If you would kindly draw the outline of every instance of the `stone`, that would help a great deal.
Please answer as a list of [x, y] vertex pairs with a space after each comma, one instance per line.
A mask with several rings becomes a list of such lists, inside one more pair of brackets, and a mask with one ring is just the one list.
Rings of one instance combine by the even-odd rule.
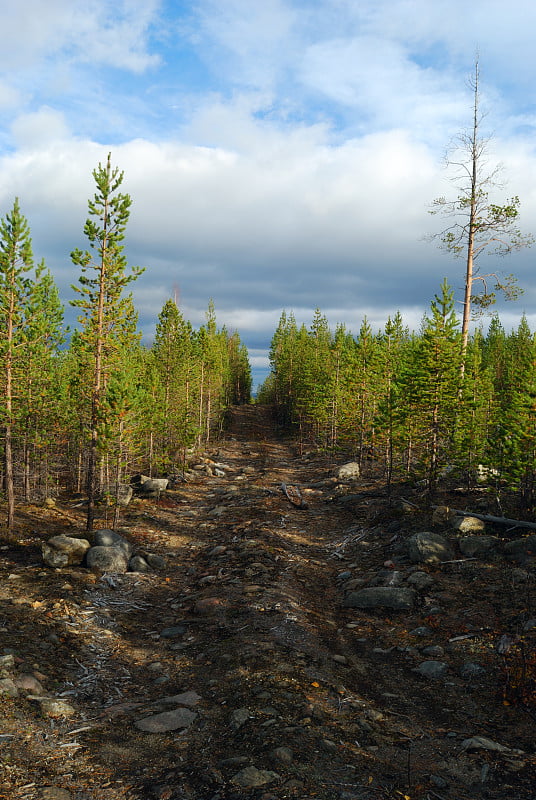
[[461, 744], [461, 751], [468, 751], [481, 749], [489, 751], [504, 752], [510, 751], [511, 749], [485, 737], [478, 736], [465, 739]]
[[460, 674], [463, 679], [468, 681], [480, 678], [486, 675], [486, 669], [480, 665], [472, 662], [466, 662], [461, 666], [460, 670]]
[[140, 485], [139, 489], [144, 496], [157, 496], [168, 488], [169, 480], [166, 478], [146, 478]]
[[63, 788], [59, 787], [51, 786], [46, 787], [42, 787], [39, 791], [39, 800], [72, 800], [72, 794], [67, 790]]
[[238, 730], [243, 725], [250, 719], [251, 715], [247, 708], [240, 708], [234, 710], [231, 715], [230, 726], [234, 731]]
[[439, 645], [431, 645], [424, 647], [421, 651], [422, 655], [430, 657], [436, 658], [440, 657], [444, 655], [444, 648]]
[[12, 670], [15, 666], [15, 658], [12, 652], [7, 654], [0, 656], [0, 671], [8, 670]]
[[453, 519], [454, 513], [449, 507], [445, 506], [438, 506], [433, 510], [432, 521], [432, 525], [445, 525]]
[[429, 637], [433, 635], [432, 629], [426, 626], [419, 626], [409, 632], [409, 635], [421, 638]]
[[407, 583], [418, 591], [425, 591], [429, 589], [435, 582], [432, 576], [427, 573], [420, 571], [418, 571], [411, 574], [407, 579]]
[[139, 555], [135, 555], [130, 558], [128, 565], [128, 570], [133, 572], [148, 573], [152, 572], [152, 570], [146, 559]]
[[443, 678], [446, 674], [448, 670], [448, 664], [439, 661], [431, 660], [422, 663], [412, 671], [417, 673], [429, 679], [435, 680]]
[[34, 675], [27, 673], [22, 673], [14, 679], [15, 686], [20, 690], [24, 692], [28, 692], [32, 694], [39, 695], [44, 694], [44, 689], [41, 683]]
[[483, 533], [485, 530], [485, 522], [477, 517], [467, 516], [459, 517], [458, 515], [453, 521], [453, 527], [460, 533]]
[[156, 570], [161, 570], [166, 568], [167, 563], [165, 558], [156, 554], [151, 553], [147, 553], [145, 558], [150, 567]]
[[160, 634], [162, 638], [170, 639], [179, 638], [185, 635], [187, 631], [187, 625], [176, 625], [174, 626], [168, 627], [162, 630]]
[[356, 462], [349, 462], [339, 467], [337, 473], [337, 477], [339, 481], [347, 482], [351, 482], [360, 479], [360, 465]]
[[268, 770], [260, 770], [253, 766], [247, 766], [231, 778], [231, 782], [244, 789], [251, 789], [260, 787], [276, 781], [280, 779], [280, 775], [275, 772]]
[[111, 503], [115, 503], [117, 500], [117, 505], [121, 507], [127, 507], [131, 500], [133, 495], [133, 487], [129, 484], [120, 483], [118, 487], [114, 484], [103, 487], [102, 494], [106, 500]]
[[81, 539], [61, 534], [51, 538], [46, 542], [42, 544], [42, 556], [44, 563], [53, 568], [61, 568], [72, 565], [80, 565], [90, 547], [90, 543], [85, 539]]
[[416, 593], [413, 589], [404, 587], [369, 587], [355, 592], [350, 592], [343, 602], [343, 606], [347, 608], [387, 608], [395, 610], [409, 610], [413, 608], [416, 597]]
[[477, 558], [490, 555], [498, 551], [501, 543], [498, 537], [486, 535], [479, 536], [477, 535], [464, 536], [459, 539], [458, 544], [460, 551], [464, 556]]
[[227, 547], [224, 545], [217, 545], [210, 550], [208, 554], [209, 557], [216, 557], [222, 555], [227, 551]]
[[93, 543], [94, 546], [115, 547], [123, 551], [128, 558], [132, 555], [133, 549], [132, 545], [125, 538], [115, 531], [108, 529], [101, 529], [94, 532]]
[[280, 746], [270, 751], [269, 756], [273, 762], [288, 765], [292, 763], [294, 756], [292, 749], [284, 746]]
[[180, 706], [191, 707], [197, 705], [202, 699], [195, 691], [191, 690], [175, 695], [166, 697], [157, 702], [168, 704], [172, 704]]
[[107, 573], [126, 573], [128, 569], [128, 557], [123, 550], [117, 547], [105, 546], [94, 546], [87, 551], [86, 558], [86, 563], [89, 569], [96, 574]]
[[0, 678], [0, 697], [5, 697], [18, 698], [19, 694], [18, 690], [12, 678]]
[[332, 656], [333, 661], [342, 665], [348, 665], [348, 660], [345, 656], [337, 654], [336, 654]]
[[51, 718], [70, 717], [76, 714], [76, 710], [66, 701], [62, 699], [50, 698], [38, 698], [43, 716]]
[[504, 554], [507, 559], [523, 565], [529, 564], [536, 555], [536, 535], [531, 535], [526, 537], [514, 540], [509, 542], [504, 545]]
[[417, 563], [438, 564], [444, 561], [453, 559], [454, 555], [453, 550], [448, 540], [439, 534], [425, 531], [414, 534], [408, 540], [408, 553], [411, 561]]
[[222, 609], [222, 600], [217, 597], [209, 597], [200, 599], [194, 604], [194, 612], [204, 615], [211, 615], [220, 612]]
[[175, 710], [164, 712], [144, 718], [135, 722], [135, 727], [141, 731], [153, 733], [159, 733], [188, 728], [194, 721], [198, 715], [194, 712], [186, 708], [177, 708]]

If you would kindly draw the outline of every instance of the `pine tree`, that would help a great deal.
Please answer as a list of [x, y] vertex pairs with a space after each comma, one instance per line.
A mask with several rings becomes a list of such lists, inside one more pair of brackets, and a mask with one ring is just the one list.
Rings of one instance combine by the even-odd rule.
[[103, 416], [103, 395], [118, 348], [118, 342], [122, 330], [132, 330], [133, 324], [132, 314], [133, 310], [131, 298], [121, 296], [125, 287], [143, 271], [135, 266], [128, 274], [123, 242], [130, 213], [131, 197], [118, 191], [123, 181], [124, 173], [111, 166], [111, 153], [105, 166], [101, 164], [92, 172], [97, 189], [93, 199], [88, 202], [89, 216], [85, 223], [84, 232], [90, 243], [90, 251], [74, 250], [70, 256], [74, 265], [80, 267], [79, 286], [72, 287], [80, 296], [71, 303], [82, 310], [78, 320], [82, 326], [82, 340], [91, 354], [92, 366], [90, 428], [90, 442], [86, 483], [88, 500], [87, 529], [92, 530], [94, 515], [99, 443], [101, 438], [101, 427], [105, 420]]
[[441, 287], [441, 291], [431, 303], [430, 313], [424, 317], [420, 338], [417, 340], [411, 361], [407, 361], [400, 379], [400, 396], [404, 398], [405, 421], [413, 427], [414, 446], [420, 442], [422, 468], [429, 490], [433, 489], [437, 481], [439, 468], [450, 462], [459, 400], [459, 374], [461, 357], [459, 324], [454, 311], [453, 293], [445, 280]]
[[[18, 198], [12, 208], [0, 222], [0, 319], [4, 333], [0, 345], [4, 399], [2, 405], [2, 425], [4, 436], [4, 484], [7, 502], [7, 528], [9, 533], [13, 531], [15, 502], [13, 466], [13, 431], [17, 409], [14, 405], [18, 387], [18, 365], [17, 360], [26, 343], [26, 325], [30, 300], [34, 282], [30, 276], [34, 271], [34, 264], [30, 231], [26, 218], [21, 213]], [[36, 272], [38, 279], [40, 270]]]

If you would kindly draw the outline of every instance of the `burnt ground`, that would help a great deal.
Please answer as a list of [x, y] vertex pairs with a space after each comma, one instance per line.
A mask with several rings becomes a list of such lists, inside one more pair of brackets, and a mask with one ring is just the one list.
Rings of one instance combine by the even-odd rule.
[[[430, 529], [431, 515], [417, 494], [388, 501], [381, 478], [365, 475], [352, 488], [353, 500], [338, 497], [333, 476], [337, 462], [319, 453], [301, 454], [292, 440], [279, 435], [266, 408], [250, 405], [233, 410], [226, 438], [206, 456], [224, 466], [220, 477], [198, 470], [196, 478], [155, 499], [133, 501], [122, 514], [120, 531], [139, 549], [165, 557], [166, 567], [152, 573], [96, 576], [80, 566], [53, 570], [41, 561], [41, 543], [55, 533], [84, 533], [83, 509], [64, 497], [53, 507], [24, 506], [19, 509], [17, 535], [0, 548], [0, 656], [14, 655], [14, 666], [4, 659], [3, 679], [31, 676], [42, 684], [0, 698], [0, 799], [5, 800], [223, 800], [286, 798], [338, 800], [474, 800], [478, 798], [536, 799], [534, 630], [525, 623], [536, 616], [534, 565], [511, 565], [498, 556], [485, 561], [458, 557], [436, 568], [418, 566], [434, 579], [412, 611], [344, 609], [342, 582], [353, 578], [359, 587], [385, 581], [385, 570], [396, 569], [404, 578], [415, 569], [402, 555], [404, 540], [413, 532]], [[140, 730], [135, 723], [164, 711], [187, 705], [196, 713], [189, 725], [157, 733]], [[45, 717], [40, 699], [45, 695], [67, 701], [71, 716]], [[433, 681], [412, 670], [431, 658], [448, 664], [446, 675]], [[294, 507], [280, 485], [299, 486], [307, 508]], [[505, 749], [495, 750], [467, 740], [482, 736]], [[469, 662], [483, 667], [467, 679], [459, 670]], [[457, 496], [452, 505], [471, 504], [476, 498]], [[104, 516], [96, 527], [108, 527]]]

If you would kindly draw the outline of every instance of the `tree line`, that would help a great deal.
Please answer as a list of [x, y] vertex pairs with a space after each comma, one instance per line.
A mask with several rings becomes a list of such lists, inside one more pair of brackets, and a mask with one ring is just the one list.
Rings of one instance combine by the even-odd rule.
[[131, 204], [130, 196], [120, 191], [124, 175], [108, 161], [94, 169], [95, 195], [88, 203], [88, 217], [84, 228], [88, 250], [74, 249], [70, 256], [79, 273], [71, 304], [78, 309], [78, 328], [71, 333], [64, 325], [64, 311], [54, 279], [43, 262], [35, 263], [29, 226], [17, 199], [0, 223], [0, 322], [5, 333], [0, 340], [2, 483], [7, 504], [7, 529], [13, 529], [16, 499], [32, 500], [65, 491], [85, 493], [88, 505], [87, 528], [92, 529], [97, 499], [117, 497], [120, 485], [133, 471], [142, 470], [154, 475], [172, 471], [185, 462], [188, 449], [206, 445], [222, 423], [228, 405], [250, 400], [251, 380], [247, 351], [238, 334], [218, 327], [213, 304], [209, 303], [205, 323], [195, 330], [172, 299], [166, 302], [160, 314], [152, 347], [143, 347], [132, 293], [125, 291], [143, 270], [128, 266], [123, 247]]
[[259, 392], [259, 401], [273, 403], [279, 422], [292, 425], [303, 440], [333, 451], [350, 449], [361, 466], [371, 461], [383, 470], [389, 488], [394, 481], [412, 476], [434, 490], [440, 477], [448, 472], [471, 487], [484, 466], [498, 487], [514, 491], [522, 507], [533, 507], [536, 497], [536, 339], [523, 315], [517, 329], [506, 333], [497, 315], [493, 316], [486, 333], [480, 326], [465, 342], [455, 309], [452, 291], [445, 280], [431, 303], [418, 332], [410, 332], [398, 312], [376, 333], [365, 318], [356, 337], [339, 324], [333, 332], [318, 308], [310, 326], [298, 326], [292, 313], [283, 312], [270, 346], [271, 372]]

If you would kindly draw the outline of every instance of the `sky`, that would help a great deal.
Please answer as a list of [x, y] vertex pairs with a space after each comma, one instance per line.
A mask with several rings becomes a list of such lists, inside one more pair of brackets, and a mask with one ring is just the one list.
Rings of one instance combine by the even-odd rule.
[[[283, 310], [309, 325], [318, 307], [334, 327], [341, 322], [357, 334], [365, 316], [376, 331], [399, 310], [406, 324], [415, 331], [444, 277], [461, 299], [465, 265], [429, 240], [450, 223], [429, 213], [435, 197], [457, 197], [452, 170], [445, 165], [459, 136], [471, 128], [473, 99], [470, 83], [477, 53], [480, 67], [480, 105], [490, 173], [500, 165], [500, 181], [491, 198], [500, 203], [517, 194], [521, 202], [520, 229], [536, 233], [536, 60], [533, 33], [536, 28], [536, 3], [528, 0], [347, 0], [23, 0], [18, 3], [0, 3], [0, 216], [6, 215], [17, 196], [31, 229], [35, 259], [44, 258], [59, 286], [69, 322], [75, 317], [69, 303], [79, 275], [70, 258], [72, 249], [88, 247], [83, 230], [94, 185], [92, 170], [112, 153], [112, 163], [125, 173], [121, 189], [133, 198], [124, 249], [130, 264], [147, 268], [132, 288], [145, 343], [150, 344], [158, 315], [167, 299], [175, 297], [185, 318], [202, 325], [210, 298], [214, 301], [218, 323], [238, 332], [250, 355], [255, 385], [267, 375], [269, 343]], [[536, 330], [535, 247], [500, 259], [491, 255], [481, 260], [481, 271], [515, 273], [525, 294], [516, 302], [496, 306], [505, 327], [516, 327], [523, 313]]]

